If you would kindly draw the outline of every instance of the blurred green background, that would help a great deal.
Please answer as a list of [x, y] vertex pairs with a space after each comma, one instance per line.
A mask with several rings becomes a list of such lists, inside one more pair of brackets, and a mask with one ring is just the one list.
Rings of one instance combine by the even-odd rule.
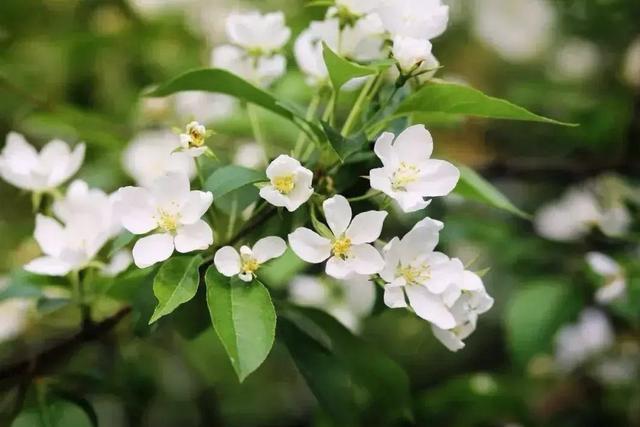
[[[625, 261], [630, 289], [640, 286], [638, 232], [618, 241], [598, 235], [575, 243], [553, 243], [536, 235], [530, 222], [451, 197], [430, 206], [435, 217], [444, 219], [443, 249], [449, 254], [474, 263], [479, 269], [491, 267], [483, 281], [497, 304], [482, 320], [464, 350], [452, 354], [437, 342], [425, 323], [406, 311], [383, 310], [364, 321], [361, 336], [408, 370], [415, 407], [415, 426], [640, 426], [640, 380], [637, 367], [640, 350], [640, 305], [606, 307], [618, 335], [618, 345], [635, 360], [636, 368], [624, 374], [626, 381], [611, 383], [596, 377], [585, 367], [567, 375], [553, 371], [553, 337], [561, 325], [575, 319], [582, 308], [592, 304], [596, 280], [588, 274], [583, 254], [598, 249]], [[433, 132], [439, 156], [469, 165], [487, 177], [526, 212], [534, 213], [542, 204], [558, 197], [569, 186], [606, 173], [617, 173], [634, 186], [640, 176], [640, 67], [633, 68], [632, 45], [640, 40], [640, 2], [636, 0], [452, 0], [449, 31], [434, 41], [434, 52], [444, 66], [438, 76], [466, 83], [550, 117], [581, 124], [577, 129], [527, 123], [474, 120], [426, 125]], [[229, 11], [257, 8], [263, 11], [283, 10], [295, 35], [324, 13], [322, 8], [306, 7], [302, 1], [270, 0], [236, 2], [228, 0], [1, 0], [0, 5], [0, 136], [17, 130], [39, 145], [54, 137], [88, 143], [87, 159], [79, 177], [110, 191], [129, 182], [121, 166], [122, 151], [140, 131], [185, 126], [172, 104], [141, 99], [143, 90], [187, 70], [208, 65], [211, 47], [224, 42], [224, 18]], [[179, 309], [176, 317], [137, 337], [123, 324], [117, 336], [84, 346], [59, 375], [73, 391], [91, 401], [103, 426], [330, 426], [281, 343], [277, 344], [264, 365], [240, 386], [212, 329], [194, 335], [189, 324], [207, 317], [201, 298]], [[8, 274], [37, 255], [29, 197], [2, 181], [0, 189], [0, 272]], [[215, 121], [213, 145], [223, 160], [232, 158], [236, 143], [252, 139], [245, 113], [240, 111]], [[312, 95], [287, 48], [289, 73], [271, 89], [282, 97], [305, 106]], [[263, 118], [274, 155], [293, 145], [297, 131], [266, 113]], [[54, 315], [42, 324], [31, 324], [23, 340], [35, 342], [69, 329], [76, 319]], [[20, 339], [0, 347], [8, 354], [20, 349]], [[11, 391], [0, 391], [0, 404], [12, 398]], [[267, 283], [283, 291], [287, 283]]]

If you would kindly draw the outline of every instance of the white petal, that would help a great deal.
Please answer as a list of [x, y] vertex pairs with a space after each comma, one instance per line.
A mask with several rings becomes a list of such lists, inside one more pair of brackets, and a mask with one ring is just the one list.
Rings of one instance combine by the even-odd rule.
[[262, 198], [274, 206], [279, 207], [287, 207], [289, 211], [290, 203], [288, 198], [277, 190], [271, 185], [266, 186], [261, 188], [259, 193]]
[[403, 131], [396, 139], [392, 148], [398, 153], [399, 160], [415, 163], [428, 159], [431, 155], [433, 150], [433, 141], [431, 135], [423, 125], [414, 125]]
[[65, 243], [65, 235], [64, 230], [61, 224], [52, 218], [39, 214], [36, 216], [36, 224], [34, 234], [34, 236], [40, 247], [45, 254], [52, 256], [58, 256], [61, 252]]
[[173, 213], [179, 212], [181, 208], [188, 200], [190, 193], [190, 183], [187, 175], [179, 172], [170, 172], [155, 179], [151, 187], [151, 192], [158, 206], [167, 211]]
[[352, 257], [348, 260], [354, 270], [359, 274], [368, 275], [379, 273], [383, 269], [385, 264], [383, 259], [379, 252], [372, 246], [367, 244], [360, 245], [355, 245], [351, 247]]
[[331, 251], [331, 244], [329, 240], [306, 228], [301, 227], [290, 233], [288, 237], [290, 246], [297, 256], [303, 260], [310, 263], [319, 263], [329, 258]]
[[275, 236], [270, 236], [258, 240], [252, 249], [253, 254], [258, 262], [261, 264], [267, 261], [281, 256], [286, 250], [286, 242], [282, 238]]
[[253, 279], [253, 274], [249, 273], [240, 273], [238, 276], [239, 279], [247, 283], [252, 281]]
[[450, 193], [456, 186], [460, 177], [460, 170], [452, 164], [442, 160], [429, 160], [423, 167], [420, 182], [410, 184], [406, 187], [408, 191], [419, 191], [424, 197], [435, 197], [444, 196]]
[[409, 231], [402, 239], [399, 248], [400, 254], [400, 258], [403, 264], [409, 264], [419, 255], [431, 252], [438, 242], [439, 237], [439, 233], [436, 229], [429, 227], [416, 227]]
[[69, 159], [63, 181], [65, 181], [76, 173], [80, 168], [83, 162], [85, 154], [86, 148], [84, 143], [81, 143], [76, 146], [71, 154], [71, 158]]
[[352, 217], [352, 210], [346, 198], [340, 195], [336, 195], [328, 199], [323, 202], [323, 209], [327, 223], [335, 236], [340, 236], [345, 232], [351, 221]]
[[613, 276], [619, 274], [621, 271], [619, 264], [614, 260], [608, 256], [598, 252], [589, 252], [586, 256], [586, 260], [593, 271], [603, 276]]
[[429, 321], [443, 329], [450, 329], [455, 327], [456, 323], [455, 319], [444, 303], [441, 298], [429, 292], [425, 287], [418, 285], [411, 285], [404, 288], [406, 292], [411, 306], [419, 317]]
[[191, 224], [199, 220], [211, 206], [213, 200], [213, 196], [211, 192], [191, 191], [187, 199], [180, 212], [180, 221], [184, 224]]
[[27, 142], [23, 135], [15, 132], [11, 132], [7, 135], [6, 144], [2, 151], [1, 157], [2, 157], [3, 164], [17, 174], [28, 174], [34, 169], [38, 167], [39, 160], [37, 150]]
[[240, 273], [241, 269], [241, 259], [239, 254], [232, 246], [225, 246], [217, 251], [214, 257], [214, 263], [218, 271], [225, 276], [230, 277], [234, 276]]
[[51, 276], [64, 276], [70, 272], [72, 267], [70, 264], [53, 257], [46, 256], [44, 257], [36, 258], [24, 266], [24, 269], [32, 273]]
[[345, 279], [355, 272], [354, 271], [350, 262], [334, 256], [327, 261], [325, 270], [327, 275], [339, 279]]
[[394, 158], [395, 154], [392, 149], [392, 145], [395, 134], [388, 132], [384, 132], [376, 141], [374, 148], [375, 153], [381, 160], [385, 164], [385, 162], [390, 161]]
[[169, 234], [153, 234], [139, 239], [134, 246], [132, 252], [135, 265], [140, 268], [145, 268], [169, 258], [172, 254], [174, 250], [174, 246], [173, 237]]
[[175, 238], [175, 247], [178, 252], [185, 253], [197, 250], [203, 250], [208, 248], [213, 242], [213, 234], [209, 225], [204, 220], [199, 220], [192, 224], [183, 225], [178, 228]]
[[290, 175], [295, 173], [301, 166], [299, 161], [289, 156], [285, 155], [280, 155], [270, 163], [266, 170], [266, 174], [269, 179], [273, 179], [282, 176]]
[[463, 279], [462, 284], [460, 287], [465, 290], [474, 291], [484, 289], [484, 286], [482, 280], [476, 273], [466, 270], [463, 273]]
[[134, 234], [144, 234], [156, 228], [158, 224], [154, 218], [156, 211], [152, 203], [150, 192], [146, 189], [139, 187], [132, 187], [130, 186], [119, 189], [114, 198], [114, 208], [117, 217], [119, 217], [124, 228]]
[[390, 195], [399, 205], [403, 212], [408, 213], [416, 212], [425, 208], [430, 204], [430, 201], [425, 201], [422, 195], [418, 193], [414, 192], [396, 192]]
[[352, 243], [356, 245], [366, 243], [370, 243], [376, 241], [380, 236], [385, 218], [389, 214], [385, 211], [369, 211], [358, 214], [354, 217], [346, 232], [346, 236], [350, 238]]
[[606, 285], [598, 289], [595, 295], [596, 301], [601, 304], [607, 304], [615, 300], [624, 296], [626, 289], [626, 282], [624, 278], [619, 278]]
[[461, 350], [465, 345], [463, 341], [455, 334], [452, 331], [441, 329], [436, 326], [432, 325], [432, 331], [435, 337], [446, 347], [451, 351], [455, 352]]
[[393, 308], [402, 308], [407, 307], [404, 291], [402, 287], [393, 287], [386, 285], [384, 291], [384, 302], [388, 307]]
[[394, 192], [392, 188], [390, 176], [386, 168], [377, 168], [370, 170], [369, 176], [370, 180], [370, 185], [372, 189], [381, 191], [393, 198]]

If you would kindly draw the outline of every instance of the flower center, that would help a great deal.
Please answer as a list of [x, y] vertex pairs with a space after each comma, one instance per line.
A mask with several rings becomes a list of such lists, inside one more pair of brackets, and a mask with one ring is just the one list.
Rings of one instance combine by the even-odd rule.
[[194, 129], [189, 132], [190, 140], [190, 145], [196, 147], [200, 147], [204, 144], [205, 138], [203, 134], [198, 131]]
[[178, 227], [179, 214], [172, 214], [162, 210], [158, 211], [158, 216], [157, 223], [158, 227], [166, 232], [171, 233], [175, 233]]
[[250, 256], [243, 256], [242, 259], [241, 267], [242, 273], [247, 274], [254, 274], [258, 269], [260, 265], [259, 263], [254, 257]]
[[393, 174], [391, 182], [393, 189], [397, 191], [405, 191], [407, 186], [408, 185], [418, 180], [420, 171], [418, 167], [412, 164], [405, 162], [401, 162], [399, 166]]
[[294, 189], [295, 185], [294, 179], [293, 175], [286, 175], [284, 176], [280, 176], [273, 179], [272, 184], [280, 193], [285, 195], [289, 193]]
[[341, 237], [336, 239], [332, 243], [332, 252], [334, 256], [344, 259], [348, 257], [350, 253], [351, 245], [352, 245], [351, 240], [347, 237]]
[[429, 265], [425, 263], [418, 266], [403, 266], [398, 269], [398, 275], [404, 278], [408, 284], [421, 284], [425, 282], [431, 278], [431, 270]]

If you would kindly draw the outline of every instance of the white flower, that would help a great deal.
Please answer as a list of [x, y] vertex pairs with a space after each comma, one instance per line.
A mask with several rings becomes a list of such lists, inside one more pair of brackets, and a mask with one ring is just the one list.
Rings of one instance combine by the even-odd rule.
[[154, 181], [150, 189], [130, 186], [119, 189], [117, 193], [116, 208], [124, 227], [133, 234], [140, 235], [155, 231], [154, 233], [138, 240], [133, 249], [134, 263], [140, 268], [145, 268], [169, 258], [175, 250], [181, 253], [207, 249], [213, 242], [213, 234], [209, 225], [201, 219], [212, 203], [213, 197], [211, 192], [191, 191], [188, 176], [178, 173], [168, 173]]
[[459, 284], [454, 284], [448, 292], [456, 294], [460, 291], [460, 295], [451, 307], [451, 312], [456, 320], [456, 327], [446, 330], [433, 325], [431, 326], [435, 337], [451, 351], [457, 351], [465, 347], [464, 340], [475, 331], [477, 324], [478, 316], [488, 311], [493, 305], [494, 299], [487, 294], [480, 277], [476, 274], [468, 270], [463, 272], [462, 279], [463, 283]]
[[332, 234], [329, 238], [323, 237], [311, 230], [303, 227], [297, 229], [289, 235], [289, 244], [298, 257], [309, 263], [320, 263], [328, 259], [326, 266], [326, 274], [339, 279], [345, 278], [355, 273], [363, 275], [369, 275], [377, 273], [384, 267], [384, 262], [378, 251], [370, 244], [377, 240], [380, 235], [387, 212], [379, 211], [367, 211], [352, 217], [352, 211], [347, 199], [339, 194], [324, 201], [323, 206], [324, 214]]
[[71, 151], [69, 145], [59, 140], [53, 140], [44, 146], [39, 154], [34, 147], [27, 143], [23, 135], [11, 131], [7, 136], [6, 143], [0, 155], [0, 174], [4, 180], [19, 188], [36, 192], [51, 190], [62, 184], [78, 171], [83, 161], [85, 152], [85, 144], [79, 144]]
[[205, 140], [207, 136], [207, 130], [205, 126], [196, 121], [192, 121], [186, 125], [185, 133], [180, 134], [179, 138], [180, 140], [180, 144], [184, 152], [191, 157], [198, 157], [205, 153], [207, 149], [205, 145]]
[[395, 237], [384, 248], [385, 265], [379, 276], [385, 281], [384, 302], [391, 308], [403, 308], [410, 305], [417, 315], [443, 329], [452, 329], [458, 324], [450, 308], [458, 298], [460, 290], [450, 289], [450, 285], [467, 282], [462, 280], [463, 266], [459, 260], [453, 260], [444, 254], [434, 251], [439, 239], [439, 232], [444, 225], [440, 222], [426, 217], [401, 239]]
[[212, 52], [211, 59], [212, 66], [227, 70], [253, 83], [258, 86], [265, 87], [271, 84], [285, 73], [286, 69], [286, 60], [284, 56], [279, 54], [275, 54], [270, 56], [263, 55], [255, 57], [250, 55], [243, 49], [230, 45], [223, 45], [215, 48]]
[[264, 149], [262, 145], [255, 142], [241, 144], [237, 149], [233, 159], [234, 164], [253, 169], [264, 167], [265, 161], [267, 157]]
[[122, 159], [124, 169], [127, 174], [132, 177], [137, 185], [150, 186], [158, 178], [169, 172], [179, 172], [185, 174], [192, 178], [196, 175], [195, 161], [184, 153], [174, 152], [181, 147], [179, 141], [171, 131], [147, 131], [139, 134], [134, 138], [124, 152]]
[[595, 295], [596, 301], [602, 304], [609, 303], [623, 296], [626, 290], [626, 282], [625, 273], [621, 266], [613, 259], [599, 252], [589, 252], [586, 256], [586, 260], [592, 270], [605, 279], [605, 284], [599, 288]]
[[640, 37], [637, 37], [632, 43], [627, 51], [623, 66], [623, 78], [630, 86], [640, 87]]
[[234, 248], [230, 246], [223, 247], [216, 252], [214, 259], [214, 263], [218, 271], [222, 274], [228, 277], [238, 276], [241, 281], [250, 282], [256, 277], [257, 270], [266, 262], [270, 260], [281, 256], [286, 250], [286, 243], [282, 238], [274, 236], [270, 236], [258, 240], [252, 248], [246, 246], [242, 246], [239, 252]]
[[96, 219], [89, 215], [74, 215], [69, 222], [63, 225], [54, 219], [43, 215], [38, 214], [36, 218], [36, 224], [34, 236], [44, 255], [33, 260], [24, 266], [24, 269], [33, 273], [52, 276], [63, 276], [73, 271], [77, 271], [86, 267], [94, 258], [111, 236], [106, 230], [97, 223]]
[[567, 325], [560, 329], [556, 335], [555, 340], [556, 351], [555, 358], [559, 368], [564, 371], [569, 371], [578, 366], [584, 363], [593, 357], [607, 350], [613, 345], [614, 339], [614, 332], [607, 318], [601, 311], [591, 308], [586, 308], [581, 314], [577, 323]]
[[292, 212], [296, 210], [310, 198], [313, 193], [312, 183], [313, 177], [313, 173], [309, 170], [303, 167], [298, 160], [286, 155], [281, 155], [270, 163], [266, 170], [266, 174], [271, 183], [260, 189], [260, 196], [273, 205], [279, 207], [285, 207], [288, 211]]
[[585, 236], [595, 226], [599, 227], [603, 233], [613, 237], [623, 235], [629, 226], [631, 221], [630, 215], [626, 207], [620, 203], [616, 203], [607, 208], [601, 206], [594, 192], [587, 186], [571, 187], [561, 198], [542, 207], [536, 214], [534, 224], [536, 231], [542, 236], [551, 240], [564, 241], [573, 241]]
[[448, 23], [449, 13], [449, 7], [442, 4], [442, 0], [388, 0], [377, 11], [385, 29], [390, 33], [392, 37], [401, 36], [421, 39], [430, 40], [442, 34], [446, 29]]
[[552, 77], [562, 81], [580, 81], [585, 80], [593, 76], [597, 71], [601, 61], [601, 54], [598, 48], [594, 43], [587, 40], [579, 39], [572, 39], [563, 43], [556, 51], [552, 71]]
[[289, 291], [290, 299], [297, 305], [312, 307], [324, 310], [335, 318], [352, 331], [358, 331], [362, 319], [372, 312], [376, 295], [373, 283], [365, 276], [358, 276], [345, 280], [323, 280], [315, 276], [300, 275], [295, 277], [289, 285]]
[[431, 57], [431, 52], [432, 46], [430, 42], [426, 40], [400, 36], [396, 36], [393, 40], [393, 46], [392, 53], [402, 71], [406, 73], [413, 71], [425, 61]]
[[507, 60], [515, 62], [522, 62], [532, 60], [544, 52], [552, 40], [555, 21], [555, 11], [553, 5], [546, 0], [474, 0], [472, 30], [478, 39], [492, 48], [501, 56]]
[[226, 22], [226, 32], [230, 42], [254, 54], [271, 53], [281, 49], [286, 44], [290, 37], [291, 31], [285, 24], [285, 18], [282, 12], [267, 13], [263, 15], [256, 11], [245, 13], [233, 13], [228, 16]]
[[423, 125], [415, 125], [406, 129], [394, 140], [394, 134], [386, 132], [381, 135], [376, 142], [374, 149], [376, 154], [383, 163], [383, 167], [370, 170], [370, 182], [372, 188], [383, 192], [397, 201], [404, 212], [413, 212], [424, 208], [430, 203], [424, 198], [443, 196], [448, 194], [456, 187], [460, 174], [459, 170], [449, 162], [430, 158], [433, 148], [433, 142], [430, 134]]
[[322, 43], [326, 43], [334, 52], [346, 58], [357, 61], [364, 62], [386, 57], [384, 49], [384, 31], [376, 14], [370, 14], [361, 18], [352, 26], [347, 26], [340, 30], [340, 21], [336, 18], [329, 18], [322, 21], [313, 21], [308, 28], [302, 32], [296, 40], [294, 47], [294, 52], [298, 65], [303, 73], [307, 76], [307, 83], [313, 86], [320, 86], [328, 82], [328, 72], [324, 63]]
[[100, 229], [110, 238], [114, 237], [123, 229], [114, 211], [114, 204], [113, 197], [108, 195], [100, 189], [94, 188], [89, 188], [88, 184], [81, 180], [76, 180], [71, 183], [66, 192], [64, 198], [55, 201], [52, 207], [54, 215], [64, 223], [67, 224], [73, 223], [75, 218], [80, 217], [85, 217], [91, 221], [95, 221], [95, 225], [96, 229]]
[[133, 261], [133, 257], [131, 251], [127, 249], [123, 249], [116, 252], [111, 258], [108, 264], [102, 268], [102, 274], [107, 277], [115, 277], [119, 274], [127, 270]]
[[0, 344], [12, 340], [22, 334], [29, 324], [29, 314], [34, 307], [34, 301], [24, 298], [10, 298], [0, 302]]
[[175, 110], [178, 117], [181, 121], [184, 121], [193, 119], [203, 123], [211, 123], [229, 118], [232, 115], [236, 105], [235, 99], [229, 96], [221, 94], [198, 91], [186, 91], [175, 94]]

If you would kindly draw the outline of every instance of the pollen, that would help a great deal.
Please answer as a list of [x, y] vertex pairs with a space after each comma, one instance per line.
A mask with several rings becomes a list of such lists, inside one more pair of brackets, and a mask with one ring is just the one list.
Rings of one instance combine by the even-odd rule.
[[276, 190], [285, 195], [289, 193], [294, 189], [295, 185], [294, 179], [293, 175], [283, 175], [285, 176], [280, 176], [273, 179], [272, 183]]
[[192, 122], [187, 125], [186, 131], [189, 137], [189, 145], [192, 147], [200, 147], [204, 145], [206, 137], [206, 130], [203, 126], [196, 122]]
[[159, 228], [166, 232], [171, 233], [175, 233], [178, 227], [179, 215], [175, 214], [171, 214], [164, 211], [159, 211], [157, 219], [157, 224]]
[[391, 181], [392, 188], [397, 191], [405, 191], [407, 186], [412, 183], [418, 180], [420, 171], [418, 167], [410, 163], [405, 162], [401, 162], [399, 166], [393, 174]]
[[334, 256], [344, 259], [348, 257], [350, 253], [351, 245], [352, 245], [351, 240], [347, 237], [342, 237], [337, 239], [332, 242], [332, 252]]
[[242, 273], [247, 274], [254, 274], [258, 269], [260, 265], [259, 262], [252, 256], [242, 257], [242, 263], [241, 267]]
[[400, 267], [398, 271], [398, 275], [404, 278], [408, 284], [419, 284], [423, 283], [431, 278], [431, 270], [428, 264], [422, 264], [418, 266], [408, 266]]

